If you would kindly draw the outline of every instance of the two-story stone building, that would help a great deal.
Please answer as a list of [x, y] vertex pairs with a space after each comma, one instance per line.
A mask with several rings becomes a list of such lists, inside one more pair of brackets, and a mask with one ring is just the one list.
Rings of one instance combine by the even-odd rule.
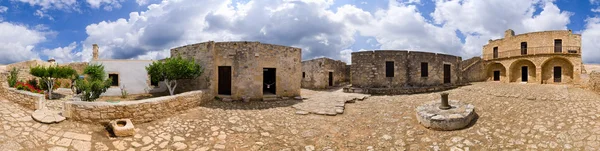
[[505, 33], [504, 39], [490, 40], [488, 44], [483, 47], [483, 60], [485, 60], [485, 73], [488, 81], [497, 81], [505, 83], [513, 82], [534, 83], [548, 84], [553, 83], [578, 83], [582, 72], [581, 45], [581, 35], [577, 34], [573, 34], [571, 30], [548, 31], [527, 33], [518, 35], [515, 35], [513, 30], [508, 29]]

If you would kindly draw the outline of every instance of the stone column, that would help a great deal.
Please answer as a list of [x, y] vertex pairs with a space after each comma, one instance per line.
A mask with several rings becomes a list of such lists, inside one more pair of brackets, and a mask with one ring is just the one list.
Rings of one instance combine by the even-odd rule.
[[99, 58], [99, 48], [97, 44], [93, 44], [93, 60], [98, 60]]

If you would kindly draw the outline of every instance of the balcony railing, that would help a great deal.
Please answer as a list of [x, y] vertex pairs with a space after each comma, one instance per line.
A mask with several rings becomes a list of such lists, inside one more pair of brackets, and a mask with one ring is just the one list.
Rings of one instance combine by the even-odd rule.
[[502, 58], [506, 58], [513, 57], [530, 55], [547, 54], [581, 54], [581, 47], [577, 46], [566, 46], [558, 47], [550, 46], [546, 46], [544, 47], [530, 47], [523, 49], [516, 49], [504, 51], [499, 50], [499, 52], [495, 55], [494, 53], [490, 53], [484, 54], [483, 55], [484, 60], [488, 60]]

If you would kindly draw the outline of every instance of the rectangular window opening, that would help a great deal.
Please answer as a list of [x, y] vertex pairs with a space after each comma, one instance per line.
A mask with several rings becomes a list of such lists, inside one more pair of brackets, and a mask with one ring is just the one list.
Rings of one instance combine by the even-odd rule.
[[528, 51], [527, 53], [527, 42], [522, 42], [521, 45], [521, 55], [527, 55]]
[[302, 78], [305, 78], [305, 72], [302, 72]]
[[394, 77], [394, 62], [392, 61], [386, 61], [386, 77]]
[[428, 63], [426, 62], [422, 62], [421, 65], [421, 77], [428, 77]]
[[494, 47], [493, 50], [493, 57], [494, 59], [498, 58], [498, 47]]
[[554, 42], [554, 52], [557, 53], [562, 53], [562, 40], [560, 39], [555, 39]]
[[109, 74], [109, 78], [112, 80], [111, 85], [112, 86], [119, 86], [119, 78], [118, 74]]

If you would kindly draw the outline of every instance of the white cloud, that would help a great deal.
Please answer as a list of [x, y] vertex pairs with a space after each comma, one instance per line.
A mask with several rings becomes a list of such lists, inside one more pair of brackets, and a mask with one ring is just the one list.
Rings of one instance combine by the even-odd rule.
[[586, 26], [583, 32], [582, 33], [582, 55], [583, 59], [585, 62], [596, 63], [600, 63], [600, 18], [598, 17], [594, 17], [592, 18], [588, 18], [586, 21]]
[[34, 15], [39, 17], [40, 18], [48, 18], [50, 20], [54, 20], [54, 18], [46, 13], [45, 11], [40, 10], [36, 10], [34, 14]]
[[4, 6], [0, 6], [0, 13], [5, 13], [8, 9], [8, 7]]
[[[434, 18], [434, 23], [457, 30], [465, 36], [465, 42], [463, 46], [464, 57], [468, 57], [481, 55], [482, 46], [486, 44], [489, 39], [495, 39], [502, 38], [504, 31], [508, 29], [512, 29], [517, 33], [521, 33], [546, 30], [552, 30], [565, 29], [570, 22], [569, 18], [572, 14], [565, 11], [560, 11], [558, 7], [549, 0], [526, 0], [516, 3], [512, 1], [500, 0], [437, 0], [435, 11], [430, 15]], [[540, 15], [534, 15], [537, 9], [541, 9]]]
[[67, 10], [74, 9], [77, 5], [77, 0], [11, 0], [20, 2], [27, 3], [32, 6], [40, 6], [42, 10], [56, 9], [59, 10]]
[[119, 19], [115, 21], [105, 21], [87, 26], [86, 31], [88, 37], [83, 43], [83, 60], [89, 60], [91, 56], [91, 44], [96, 43], [100, 46], [100, 56], [104, 58], [127, 59], [131, 58], [162, 59], [153, 57], [164, 57], [169, 48], [211, 40], [218, 41], [241, 40], [258, 41], [291, 46], [303, 48], [303, 55], [307, 59], [317, 56], [325, 56], [339, 58], [339, 52], [352, 44], [354, 31], [348, 28], [341, 22], [335, 19], [335, 14], [328, 9], [334, 1], [318, 1], [314, 0], [296, 1], [274, 1], [260, 0], [234, 4], [230, 1], [214, 0], [205, 1], [201, 4], [191, 0], [182, 0], [180, 1], [166, 1], [148, 6], [148, 10], [143, 12], [132, 12], [128, 19]]
[[136, 3], [141, 6], [144, 5], [148, 4], [148, 0], [136, 0]]
[[76, 61], [80, 61], [81, 53], [82, 52], [76, 52], [75, 49], [77, 46], [77, 44], [78, 43], [74, 42], [65, 47], [60, 47], [52, 49], [46, 49], [42, 50], [42, 54], [46, 55], [49, 58], [53, 58], [59, 63], [67, 63]]
[[46, 40], [44, 32], [30, 29], [22, 25], [19, 25], [6, 22], [0, 22], [0, 30], [2, 34], [0, 34], [0, 64], [6, 64], [21, 61], [33, 59], [38, 59], [39, 56], [33, 49], [37, 44]]
[[86, 1], [90, 6], [92, 8], [101, 8], [99, 7], [104, 6], [103, 9], [107, 11], [112, 11], [113, 8], [117, 8], [117, 9], [122, 7], [123, 6], [119, 3], [123, 2], [123, 0], [86, 0]]

